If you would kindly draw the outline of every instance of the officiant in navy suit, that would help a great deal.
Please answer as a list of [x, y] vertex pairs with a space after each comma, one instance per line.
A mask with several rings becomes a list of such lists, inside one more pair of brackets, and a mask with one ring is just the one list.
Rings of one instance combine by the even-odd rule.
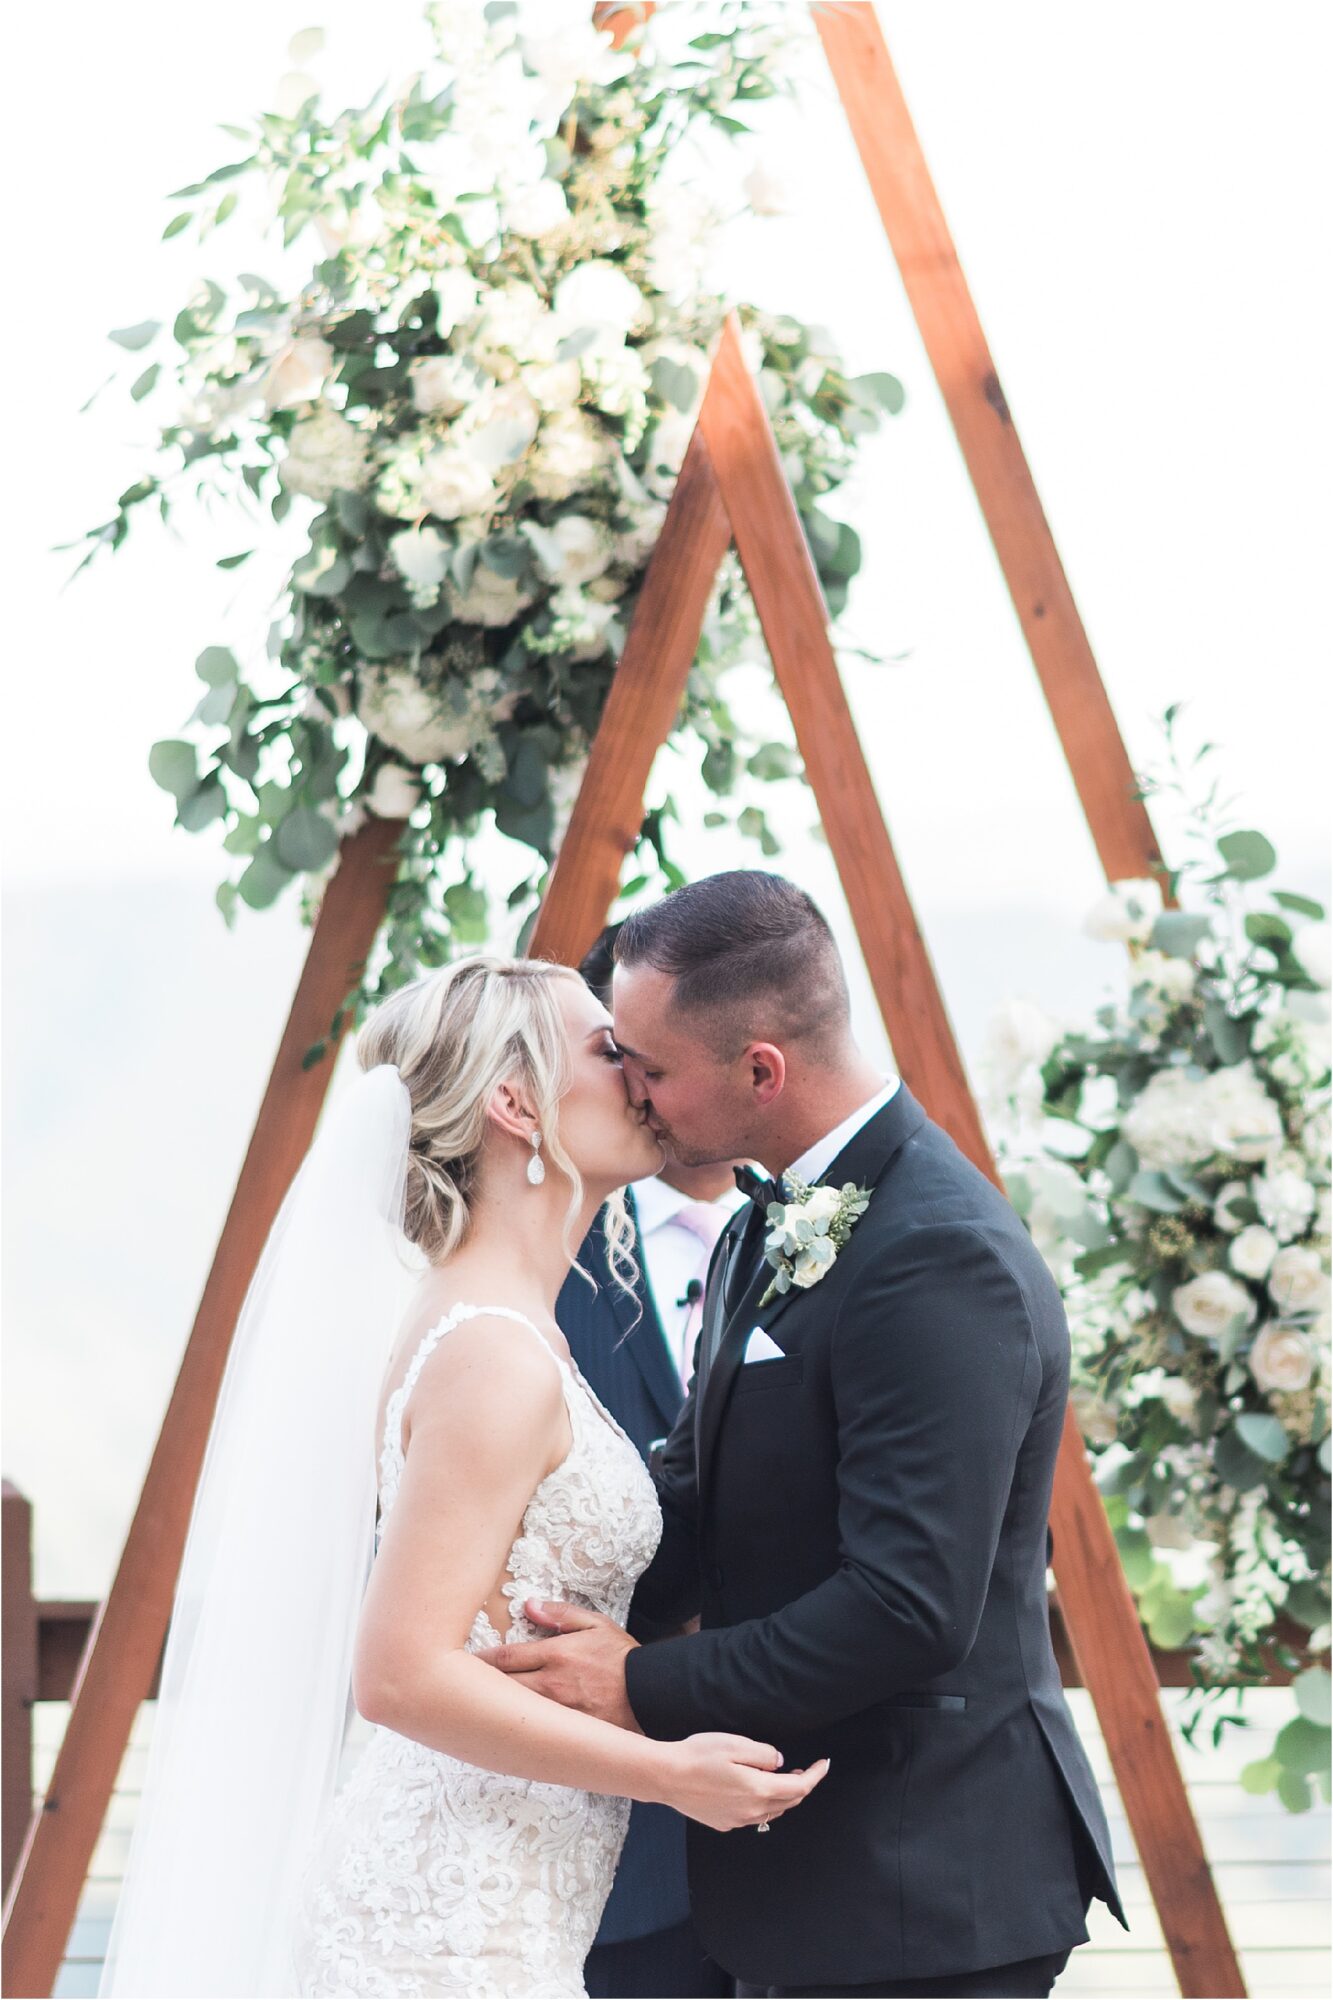
[[[575, 1271], [565, 1280], [555, 1313], [575, 1360], [595, 1392], [648, 1460], [674, 1427], [683, 1405], [701, 1320], [704, 1283], [713, 1248], [737, 1208], [746, 1202], [729, 1163], [679, 1168], [630, 1184], [625, 1201], [635, 1223], [640, 1274], [637, 1303], [612, 1281], [599, 1217], [580, 1249], [579, 1261], [598, 1281], [597, 1295]], [[610, 1897], [584, 1975], [590, 2000], [646, 2000], [651, 1996], [733, 1996], [735, 1980], [705, 1953], [690, 1915], [686, 1871], [684, 1818], [668, 1806], [636, 1801]], [[579, 967], [590, 988], [608, 1005], [615, 924], [606, 930]], [[631, 1617], [630, 1630], [641, 1639], [667, 1635]]]

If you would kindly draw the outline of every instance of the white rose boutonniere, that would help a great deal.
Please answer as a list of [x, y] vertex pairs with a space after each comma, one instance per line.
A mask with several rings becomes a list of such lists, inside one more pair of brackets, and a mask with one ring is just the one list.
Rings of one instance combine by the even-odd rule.
[[788, 1203], [770, 1203], [766, 1211], [770, 1227], [764, 1243], [764, 1255], [776, 1274], [758, 1303], [760, 1311], [774, 1297], [796, 1287], [809, 1288], [827, 1274], [869, 1201], [870, 1190], [848, 1182], [839, 1189], [826, 1184], [811, 1186], [790, 1173], [784, 1178], [794, 1197]]

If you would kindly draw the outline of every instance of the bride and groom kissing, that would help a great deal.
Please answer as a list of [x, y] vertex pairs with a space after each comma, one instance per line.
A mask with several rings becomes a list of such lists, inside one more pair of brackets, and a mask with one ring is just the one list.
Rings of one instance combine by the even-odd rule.
[[[809, 896], [778, 875], [737, 869], [682, 887], [615, 930], [608, 1007], [572, 968], [482, 953], [390, 993], [358, 1032], [359, 1077], [330, 1106], [266, 1245], [233, 1339], [182, 1563], [139, 1817], [100, 1989], [103, 1993], [579, 1995], [634, 1806], [685, 1817], [691, 1921], [701, 1947], [744, 1994], [1046, 1995], [1101, 1897], [1123, 1922], [1097, 1790], [1064, 1700], [1048, 1631], [1046, 1519], [1068, 1388], [1069, 1336], [1056, 1285], [1009, 1204], [895, 1078], [881, 1076], [852, 1041], [845, 975], [829, 928]], [[580, 1369], [556, 1308], [567, 1285], [597, 1288], [582, 1259], [590, 1245], [627, 1328], [641, 1299], [625, 1188], [661, 1172], [738, 1161], [745, 1194], [712, 1253], [685, 1402], [650, 1465]], [[353, 1704], [370, 1735], [338, 1768]]]

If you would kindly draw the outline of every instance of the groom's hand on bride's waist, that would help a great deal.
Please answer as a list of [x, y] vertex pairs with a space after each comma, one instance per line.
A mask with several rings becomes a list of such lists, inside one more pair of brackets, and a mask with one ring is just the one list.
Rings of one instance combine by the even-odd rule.
[[475, 1656], [517, 1678], [534, 1691], [562, 1704], [625, 1728], [640, 1731], [626, 1694], [624, 1658], [639, 1643], [606, 1615], [560, 1602], [529, 1598], [524, 1607], [532, 1623], [549, 1629], [553, 1637], [524, 1642], [514, 1642], [480, 1650]]

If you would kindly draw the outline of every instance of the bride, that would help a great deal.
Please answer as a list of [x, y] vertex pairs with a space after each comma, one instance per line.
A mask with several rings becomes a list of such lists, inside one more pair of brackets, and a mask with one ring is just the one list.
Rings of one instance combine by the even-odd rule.
[[[366, 1020], [355, 1045], [361, 1075], [329, 1108], [270, 1234], [238, 1321], [196, 1494], [163, 1662], [145, 1784], [99, 1992], [120, 1995], [583, 1995], [582, 1968], [610, 1888], [633, 1799], [662, 1801], [719, 1831], [758, 1825], [801, 1801], [825, 1769], [783, 1774], [775, 1747], [721, 1731], [661, 1742], [551, 1703], [472, 1655], [503, 1640], [536, 1636], [522, 1607], [528, 1597], [569, 1600], [625, 1623], [635, 1582], [656, 1551], [662, 1517], [640, 1456], [575, 1368], [552, 1308], [585, 1234], [603, 1204], [614, 1277], [632, 1290], [631, 1228], [621, 1189], [661, 1165], [661, 1149], [627, 1096], [607, 1012], [570, 968], [480, 953], [399, 988]], [[338, 1761], [353, 1708], [373, 1726], [341, 1785]]]

